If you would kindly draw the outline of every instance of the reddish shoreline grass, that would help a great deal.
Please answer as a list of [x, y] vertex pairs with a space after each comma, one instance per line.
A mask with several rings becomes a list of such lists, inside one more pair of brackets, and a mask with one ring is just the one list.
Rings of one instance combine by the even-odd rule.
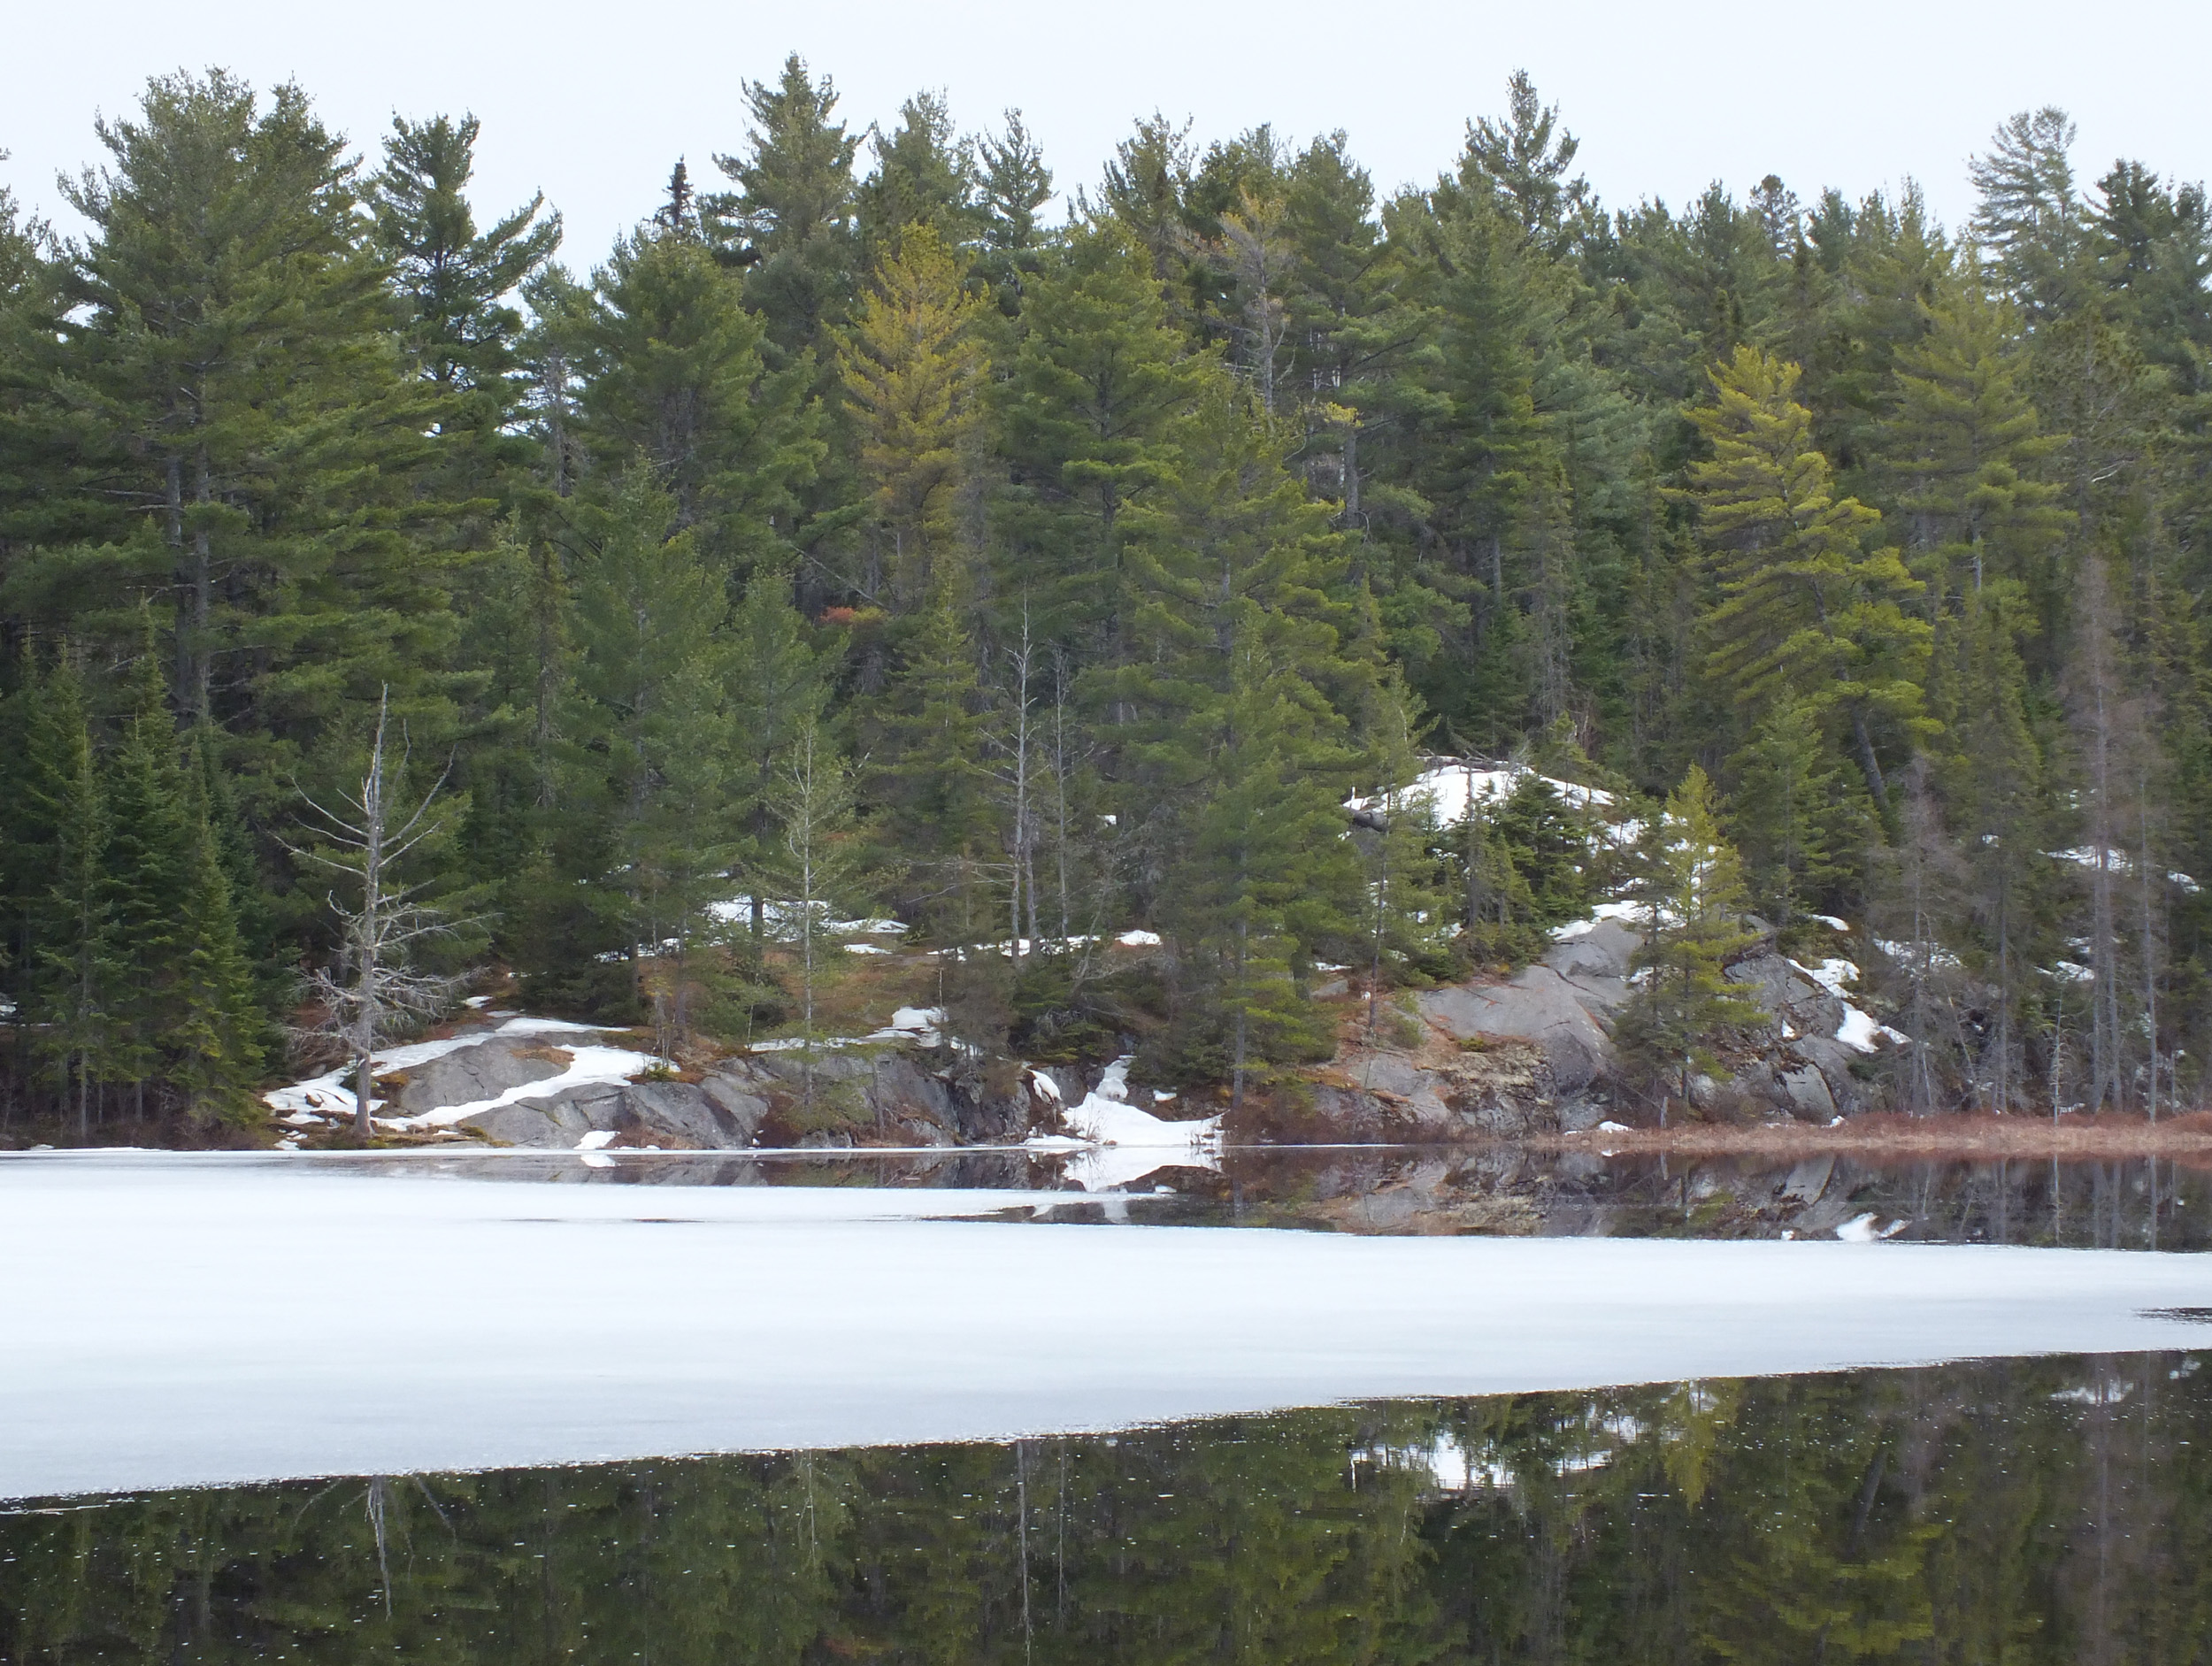
[[1868, 1115], [1830, 1127], [1795, 1123], [1729, 1125], [1695, 1123], [1669, 1127], [1532, 1136], [1521, 1142], [1536, 1149], [1623, 1154], [1746, 1155], [1847, 1154], [1878, 1159], [1885, 1157], [1976, 1159], [2050, 1157], [2085, 1159], [2154, 1156], [2197, 1159], [2212, 1167], [2212, 1111], [2195, 1111], [2152, 1124], [2133, 1117], [2066, 1117], [2056, 1120], [2032, 1116], [1951, 1115], [1916, 1118], [1897, 1114]]

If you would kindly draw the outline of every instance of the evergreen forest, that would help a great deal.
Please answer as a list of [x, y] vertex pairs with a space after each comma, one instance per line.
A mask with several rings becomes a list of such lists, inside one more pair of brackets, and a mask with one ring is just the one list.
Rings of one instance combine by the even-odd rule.
[[[1335, 1048], [1341, 1016], [1316, 993], [1339, 973], [1387, 992], [1516, 965], [1604, 897], [1682, 898], [1653, 964], [1693, 994], [1761, 930], [1811, 956], [1847, 921], [1867, 1001], [1900, 1035], [1879, 1087], [1901, 1109], [2151, 1111], [2197, 1103], [2211, 1046], [2212, 672], [2212, 216], [2203, 189], [2125, 157], [2099, 167], [2054, 108], [2005, 119], [1972, 164], [1973, 215], [1941, 226], [1914, 188], [1859, 199], [1804, 181], [1609, 207], [1581, 179], [1566, 118], [1518, 75], [1427, 188], [1380, 196], [1342, 133], [1196, 143], [1185, 122], [1142, 119], [1091, 178], [1056, 173], [1015, 111], [974, 133], [928, 92], [868, 127], [797, 57], [737, 98], [611, 250], [568, 249], [549, 203], [472, 210], [473, 118], [403, 117], [365, 142], [330, 131], [303, 89], [180, 73], [93, 128], [68, 236], [0, 201], [0, 1115], [57, 1138], [248, 1139], [303, 1048], [360, 1054], [440, 1017], [490, 967], [536, 1012], [650, 1028], [667, 1056], [816, 1028], [815, 920], [887, 915], [930, 952], [964, 1069], [1140, 1054], [1140, 1080], [1274, 1090]], [[1746, 1018], [1725, 993], [1639, 1010], [1655, 1068]], [[1444, 756], [1519, 770], [1519, 787], [1449, 821], [1411, 787]], [[1093, 951], [1133, 931], [1162, 940], [1138, 962]]]

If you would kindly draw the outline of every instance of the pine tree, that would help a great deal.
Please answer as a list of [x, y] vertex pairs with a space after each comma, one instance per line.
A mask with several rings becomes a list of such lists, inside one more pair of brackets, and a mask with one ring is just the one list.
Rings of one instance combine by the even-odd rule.
[[2055, 445], [2039, 433], [2039, 418], [2006, 349], [2006, 322], [1998, 308], [1965, 290], [1941, 297], [1932, 310], [1928, 334], [1896, 356], [1897, 410], [1878, 436], [1903, 528], [1909, 564], [1927, 586], [1931, 605], [1939, 607], [1965, 587], [1978, 591], [1991, 580], [2024, 583], [2035, 593], [2049, 587], [2046, 564], [2068, 527], [2065, 514], [2053, 504], [2058, 489], [2038, 478]]
[[[1747, 899], [1739, 857], [1721, 833], [1717, 796], [1703, 771], [1694, 765], [1669, 799], [1656, 840], [1647, 891], [1651, 911], [1645, 940], [1633, 958], [1637, 988], [1619, 1017], [1620, 1033], [1628, 1048], [1669, 1083], [1686, 1108], [1690, 1104], [1693, 1072], [1718, 1068], [1710, 1046], [1723, 1035], [1765, 1023], [1765, 1010], [1724, 977], [1724, 966], [1758, 940], [1741, 923]], [[1667, 1096], [1662, 1093], [1661, 1122], [1666, 1121]]]
[[1517, 71], [1509, 81], [1509, 116], [1502, 121], [1482, 117], [1468, 123], [1467, 157], [1510, 199], [1525, 236], [1555, 249], [1563, 243], [1572, 221], [1583, 211], [1589, 197], [1588, 183], [1581, 176], [1566, 177], [1578, 151], [1578, 140], [1557, 127], [1558, 106], [1543, 106], [1526, 71]]
[[2050, 106], [2010, 116], [1995, 132], [1989, 154], [1974, 157], [1970, 173], [1980, 196], [1970, 229], [1993, 256], [1995, 268], [2009, 296], [2032, 324], [2046, 324], [2072, 311], [2087, 297], [2085, 215], [2076, 188], [2069, 153], [2076, 134], [2075, 124], [2063, 110]]
[[1174, 922], [1184, 1006], [1172, 1040], [1178, 1056], [1156, 1061], [1178, 1079], [1228, 1079], [1233, 1117], [1242, 1110], [1247, 1084], [1267, 1085], [1281, 1065], [1327, 1056], [1333, 1044], [1325, 1018], [1305, 996], [1304, 974], [1320, 941], [1357, 941], [1360, 925], [1356, 871], [1344, 833], [1340, 787], [1352, 756], [1335, 738], [1333, 717], [1311, 685], [1281, 663], [1263, 623], [1248, 611], [1239, 618], [1222, 660], [1226, 674], [1214, 698], [1191, 715], [1179, 759], [1194, 802], [1175, 820], [1183, 847], [1165, 883], [1161, 917]]
[[971, 481], [976, 472], [985, 357], [974, 325], [982, 300], [964, 292], [954, 256], [933, 226], [917, 223], [880, 265], [838, 349], [838, 364], [863, 476], [872, 491], [872, 555], [862, 593], [902, 613], [918, 606], [941, 580], [964, 581], [962, 545], [977, 541]]
[[136, 116], [100, 126], [112, 168], [85, 175], [68, 193], [93, 232], [73, 266], [62, 348], [73, 364], [55, 415], [92, 441], [84, 462], [104, 472], [105, 513], [83, 529], [108, 544], [50, 548], [19, 592], [35, 612], [76, 606], [73, 586], [96, 579], [113, 610], [79, 610], [84, 626], [134, 636], [130, 599], [160, 590], [175, 598], [173, 687], [179, 709], [261, 740], [259, 770], [311, 745], [327, 725], [391, 686], [426, 723], [445, 710], [453, 557], [420, 534], [435, 505], [415, 489], [453, 410], [435, 384], [409, 377], [393, 334], [383, 265], [359, 241], [358, 191], [341, 141], [323, 128], [296, 87], [279, 88], [258, 115], [251, 89], [221, 72], [150, 82]]
[[1686, 411], [1713, 452], [1689, 472], [1702, 535], [1713, 549], [1721, 595], [1704, 621], [1709, 641], [1708, 673], [1740, 701], [1759, 704], [1789, 692], [1847, 726], [1869, 789], [1878, 804], [1886, 796], [1877, 728], [1893, 749], [1910, 745], [1927, 731], [1922, 686], [1932, 633], [1926, 620], [1908, 616], [1903, 605], [1922, 590], [1893, 548], [1865, 552], [1860, 541], [1879, 517], [1855, 498], [1835, 496], [1830, 464], [1809, 441], [1809, 413], [1791, 396], [1800, 372], [1755, 348], [1744, 347], [1709, 374], [1717, 402]]
[[582, 384], [574, 429], [600, 476], [592, 494], [610, 501], [641, 453], [674, 500], [679, 521], [729, 578], [733, 593], [757, 563], [787, 563], [803, 491], [825, 457], [806, 367], [772, 372], [765, 365], [764, 325], [743, 305], [739, 281], [697, 239], [644, 234], [622, 241], [570, 314], [549, 326]]
[[1173, 461], [1171, 426], [1192, 407], [1203, 372], [1186, 351], [1142, 253], [1117, 226], [1102, 225], [1079, 230], [1027, 292], [1021, 342], [999, 394], [1000, 444], [1011, 477], [995, 518], [1002, 547], [999, 590], [1031, 598], [1040, 633], [1088, 656], [1103, 651], [1114, 634], [1124, 512], [1150, 489]]
[[753, 129], [746, 157], [717, 155], [716, 164], [738, 188], [708, 202], [708, 211], [737, 245], [747, 304], [764, 319], [769, 342], [780, 367], [789, 366], [844, 319], [846, 307], [856, 288], [863, 261], [853, 217], [856, 188], [852, 170], [859, 140], [830, 119], [838, 97], [829, 77], [815, 82], [802, 58], [789, 55], [775, 85], [746, 81], [742, 90]]
[[977, 193], [982, 217], [981, 246], [976, 267], [996, 296], [1001, 311], [1010, 318], [1019, 313], [1024, 288], [1040, 268], [1043, 236], [1037, 212], [1052, 199], [1053, 176], [1018, 109], [1006, 111], [1002, 133], [980, 135], [976, 143], [979, 169]]
[[411, 319], [410, 343], [424, 374], [434, 382], [481, 396], [479, 422], [498, 426], [510, 419], [518, 401], [518, 340], [524, 321], [510, 298], [549, 262], [561, 239], [559, 214], [544, 214], [542, 194], [480, 231], [465, 193], [474, 173], [474, 152], [481, 125], [471, 115], [456, 120], [442, 115], [420, 123], [396, 116], [383, 143], [383, 165], [369, 183], [367, 196], [380, 249]]
[[1359, 618], [1341, 595], [1342, 563], [1323, 506], [1310, 503], [1283, 464], [1280, 437], [1243, 405], [1232, 384], [1217, 380], [1179, 435], [1179, 466], [1130, 518], [1130, 627], [1138, 650], [1124, 666], [1093, 672], [1094, 696], [1128, 714], [1112, 733], [1122, 818], [1142, 833], [1161, 871], [1162, 913], [1186, 948], [1191, 1046], [1239, 1073], [1294, 1056], [1310, 1040], [1284, 982], [1324, 945], [1357, 943], [1363, 932], [1356, 867], [1340, 808], [1363, 762], [1348, 716], [1375, 710], [1375, 666], [1344, 633]]
[[866, 266], [879, 270], [887, 263], [902, 260], [911, 226], [926, 226], [945, 250], [966, 250], [983, 234], [984, 213], [979, 199], [975, 142], [958, 135], [942, 95], [923, 91], [901, 104], [899, 123], [887, 134], [874, 132], [875, 168], [856, 191], [856, 219]]

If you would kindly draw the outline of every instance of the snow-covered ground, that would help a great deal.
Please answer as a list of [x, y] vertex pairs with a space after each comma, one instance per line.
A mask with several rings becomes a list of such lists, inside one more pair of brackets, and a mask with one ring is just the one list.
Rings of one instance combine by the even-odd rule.
[[[1128, 1102], [1127, 1074], [1133, 1059], [1125, 1056], [1104, 1068], [1100, 1083], [1080, 1102], [1061, 1113], [1070, 1135], [1033, 1135], [1025, 1144], [1033, 1150], [1071, 1153], [1063, 1172], [1065, 1178], [1093, 1193], [1124, 1187], [1165, 1166], [1219, 1168], [1220, 1116], [1180, 1121], [1166, 1119]], [[1050, 1098], [1059, 1095], [1049, 1077], [1033, 1074], [1033, 1079]], [[1166, 1102], [1174, 1095], [1155, 1094], [1155, 1102]]]
[[339, 1473], [398, 1473], [733, 1450], [913, 1442], [1074, 1431], [1370, 1397], [1474, 1394], [2029, 1354], [2190, 1347], [2212, 1333], [2155, 1310], [2212, 1306], [2212, 1266], [2203, 1256], [1889, 1244], [1411, 1238], [928, 1219], [1064, 1202], [1066, 1194], [602, 1186], [373, 1177], [310, 1160], [58, 1154], [0, 1159], [0, 1261], [22, 1273], [0, 1285], [0, 1496], [46, 1495]]

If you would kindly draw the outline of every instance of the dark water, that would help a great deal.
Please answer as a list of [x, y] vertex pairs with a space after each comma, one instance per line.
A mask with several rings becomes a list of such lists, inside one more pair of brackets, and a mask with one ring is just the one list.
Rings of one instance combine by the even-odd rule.
[[2200, 1355], [2037, 1361], [1305, 1411], [1102, 1437], [318, 1483], [123, 1498], [0, 1515], [0, 1662], [2187, 1662], [2212, 1654], [2212, 1373]]
[[[2177, 1250], [2212, 1249], [2212, 1169], [2162, 1159], [2056, 1163], [1877, 1162], [1828, 1155], [1778, 1165], [1765, 1158], [1552, 1155], [1503, 1148], [1229, 1148], [1217, 1168], [1164, 1166], [1110, 1194], [1071, 1191], [1051, 1218], [1173, 1225], [1271, 1226], [1361, 1232], [1764, 1238], [1822, 1236], [1869, 1214], [1874, 1229], [1899, 1240]], [[747, 1156], [629, 1153], [472, 1157], [348, 1160], [346, 1167], [365, 1173], [436, 1172], [585, 1184], [942, 1187], [1049, 1190], [1066, 1185], [1066, 1158], [1018, 1151], [951, 1150], [940, 1153]]]

